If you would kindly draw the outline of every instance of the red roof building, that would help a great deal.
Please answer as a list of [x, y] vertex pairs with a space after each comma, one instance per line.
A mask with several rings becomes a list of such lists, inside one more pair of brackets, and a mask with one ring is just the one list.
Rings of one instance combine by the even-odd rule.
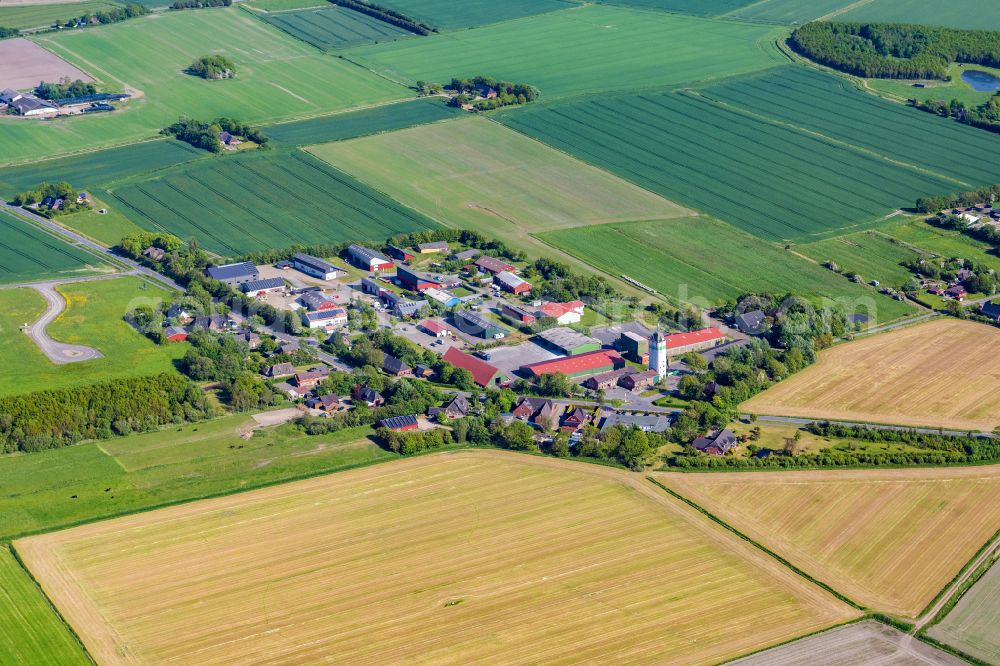
[[505, 378], [499, 369], [452, 346], [443, 356], [443, 360], [458, 368], [468, 370], [472, 374], [474, 382], [483, 387], [500, 384]]
[[545, 302], [538, 308], [537, 315], [555, 318], [559, 324], [563, 325], [580, 322], [584, 311], [585, 305], [582, 301], [577, 300], [564, 303]]
[[602, 350], [595, 351], [544, 361], [522, 366], [521, 371], [537, 378], [543, 375], [560, 373], [571, 377], [598, 374], [625, 367], [625, 360], [614, 350]]
[[421, 322], [418, 327], [428, 334], [437, 337], [446, 337], [452, 333], [445, 325], [433, 320], [428, 319]]
[[476, 260], [474, 265], [484, 272], [488, 272], [494, 275], [505, 271], [513, 273], [517, 272], [516, 267], [493, 257], [487, 256], [483, 256]]
[[722, 342], [725, 338], [725, 334], [717, 328], [712, 327], [693, 331], [665, 336], [666, 347], [668, 354], [680, 354], [712, 347]]

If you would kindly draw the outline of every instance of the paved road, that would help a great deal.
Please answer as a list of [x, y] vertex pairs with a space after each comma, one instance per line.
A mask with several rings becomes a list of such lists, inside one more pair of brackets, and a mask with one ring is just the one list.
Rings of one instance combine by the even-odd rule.
[[120, 256], [113, 251], [77, 233], [59, 225], [45, 218], [19, 207], [13, 206], [5, 202], [0, 202], [12, 215], [28, 224], [27, 220], [36, 225], [42, 227], [72, 244], [84, 247], [92, 252], [108, 259], [112, 264], [125, 265], [134, 273], [152, 280], [174, 291], [184, 291], [180, 285], [171, 279], [144, 266], [126, 257]]
[[82, 345], [76, 345], [58, 342], [49, 337], [46, 328], [66, 309], [66, 302], [62, 295], [55, 290], [55, 283], [30, 284], [29, 286], [40, 293], [46, 301], [47, 309], [38, 319], [24, 330], [50, 360], [56, 364], [66, 364], [87, 361], [100, 358], [104, 356], [96, 349]]

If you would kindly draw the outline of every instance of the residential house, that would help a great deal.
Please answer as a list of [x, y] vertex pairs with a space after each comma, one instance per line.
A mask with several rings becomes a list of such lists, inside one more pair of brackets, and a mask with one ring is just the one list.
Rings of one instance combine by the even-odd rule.
[[971, 269], [963, 268], [957, 271], [956, 276], [957, 281], [962, 282], [971, 278], [975, 276], [975, 274]]
[[240, 262], [218, 266], [213, 266], [206, 269], [206, 272], [209, 277], [225, 284], [235, 287], [248, 282], [253, 282], [259, 280], [259, 271], [251, 262]]
[[710, 431], [707, 435], [695, 439], [692, 444], [698, 451], [712, 455], [724, 455], [737, 446], [738, 441], [734, 433], [728, 429]]
[[229, 317], [219, 314], [207, 316], [199, 316], [194, 319], [191, 325], [191, 330], [197, 330], [201, 329], [216, 332], [220, 332], [228, 329], [233, 325]]
[[360, 268], [373, 272], [383, 272], [391, 270], [395, 267], [392, 261], [379, 252], [373, 249], [357, 245], [351, 245], [347, 248], [346, 252], [351, 262]]
[[348, 275], [345, 270], [336, 266], [325, 260], [301, 252], [293, 255], [292, 260], [292, 266], [297, 270], [308, 275], [324, 280], [332, 280]]
[[405, 415], [403, 416], [396, 416], [383, 419], [378, 423], [378, 427], [387, 429], [396, 432], [403, 432], [417, 429], [419, 426], [416, 415]]
[[441, 408], [433, 407], [428, 410], [428, 416], [435, 416], [439, 413], [444, 413], [448, 418], [455, 419], [465, 417], [470, 412], [470, 405], [466, 397], [459, 395], [452, 399], [445, 407]]
[[621, 377], [619, 384], [628, 391], [641, 391], [654, 387], [658, 381], [658, 373], [654, 370], [646, 370], [639, 372], [630, 372]]
[[560, 425], [560, 429], [567, 432], [576, 432], [589, 423], [592, 417], [590, 413], [579, 407], [575, 407], [569, 406], [564, 414], [562, 421]]
[[352, 399], [355, 403], [362, 403], [371, 408], [381, 407], [385, 402], [383, 397], [375, 390], [367, 386], [355, 385], [352, 389], [351, 393]]
[[949, 288], [944, 291], [944, 296], [957, 301], [963, 301], [968, 294], [967, 290], [962, 285], [956, 285]]
[[311, 397], [314, 393], [310, 387], [305, 387], [287, 386], [286, 393], [292, 401], [293, 400]]
[[306, 406], [312, 409], [316, 409], [326, 413], [333, 413], [339, 411], [343, 408], [339, 397], [335, 394], [327, 394], [306, 401]]
[[547, 425], [554, 425], [558, 423], [559, 409], [558, 405], [551, 400], [538, 397], [523, 396], [519, 398], [511, 414], [516, 418], [536, 424], [540, 422]]
[[154, 246], [148, 246], [142, 253], [142, 255], [154, 261], [162, 261], [166, 254], [165, 250]]
[[425, 364], [419, 364], [414, 367], [413, 371], [413, 375], [418, 378], [425, 379], [429, 379], [433, 377], [435, 373], [433, 369]]
[[385, 354], [383, 359], [382, 368], [383, 372], [392, 376], [399, 377], [412, 375], [412, 368], [402, 360], [389, 354]]
[[494, 275], [494, 283], [506, 292], [516, 295], [523, 295], [530, 294], [532, 287], [530, 283], [508, 271], [503, 271]]
[[652, 414], [644, 415], [616, 412], [610, 412], [602, 415], [599, 427], [602, 432], [614, 426], [621, 426], [625, 428], [637, 427], [645, 432], [663, 432], [669, 429], [672, 419], [666, 414]]
[[172, 342], [177, 342], [186, 341], [188, 337], [188, 332], [183, 328], [179, 326], [171, 326], [165, 329], [164, 333], [167, 339]]
[[315, 367], [304, 373], [296, 373], [293, 379], [295, 386], [309, 388], [315, 387], [319, 383], [329, 377], [330, 373], [330, 369], [324, 365], [320, 367]]
[[246, 343], [251, 350], [253, 350], [260, 346], [261, 340], [260, 336], [256, 333], [250, 330], [240, 330], [233, 333], [236, 340]]
[[264, 374], [266, 377], [273, 378], [280, 378], [293, 376], [296, 373], [293, 364], [285, 362], [270, 366], [264, 370]]
[[166, 314], [167, 318], [178, 322], [181, 324], [187, 324], [193, 321], [193, 317], [181, 306], [175, 303], [168, 307]]
[[1000, 303], [995, 303], [992, 301], [987, 301], [980, 306], [980, 314], [991, 319], [992, 321], [1000, 322]]
[[763, 324], [766, 318], [766, 314], [761, 310], [755, 310], [737, 315], [734, 320], [734, 324], [737, 329], [747, 335], [760, 335], [763, 331]]

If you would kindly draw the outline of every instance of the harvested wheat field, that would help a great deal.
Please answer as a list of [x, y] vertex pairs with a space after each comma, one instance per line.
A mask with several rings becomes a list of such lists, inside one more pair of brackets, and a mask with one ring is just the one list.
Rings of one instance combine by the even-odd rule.
[[[94, 524], [18, 541], [15, 546], [53, 601], [100, 664], [377, 663], [570, 662], [601, 661], [685, 664], [719, 662], [859, 615], [853, 610], [640, 478], [609, 468], [495, 452], [467, 452], [420, 457]], [[705, 618], [724, 618], [725, 631]]]
[[850, 420], [989, 431], [1000, 424], [1000, 400], [995, 399], [1000, 390], [1000, 330], [983, 324], [942, 317], [928, 323], [866, 338], [821, 352], [817, 363], [746, 402], [742, 408], [753, 413], [821, 419]]
[[914, 618], [1000, 528], [1000, 465], [968, 468], [696, 474], [657, 473], [658, 481], [691, 500], [839, 592], [875, 610]]

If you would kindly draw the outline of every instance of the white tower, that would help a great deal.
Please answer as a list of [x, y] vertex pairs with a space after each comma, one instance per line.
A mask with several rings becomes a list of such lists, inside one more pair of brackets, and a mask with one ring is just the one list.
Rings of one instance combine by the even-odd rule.
[[658, 380], [662, 381], [666, 377], [668, 364], [667, 359], [666, 342], [665, 337], [658, 327], [653, 334], [650, 341], [650, 350], [649, 357], [651, 369], [657, 372]]

